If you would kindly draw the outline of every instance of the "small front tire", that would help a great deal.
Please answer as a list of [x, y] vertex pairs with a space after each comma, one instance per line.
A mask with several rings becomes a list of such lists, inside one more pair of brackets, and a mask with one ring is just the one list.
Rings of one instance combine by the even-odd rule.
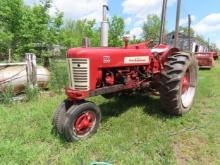
[[54, 127], [57, 131], [59, 134], [63, 134], [63, 125], [66, 117], [66, 113], [68, 110], [73, 104], [71, 101], [66, 99], [66, 100], [63, 101], [59, 106], [54, 113], [52, 121], [52, 123]]
[[64, 124], [64, 133], [66, 140], [70, 142], [88, 138], [89, 137], [93, 135], [97, 130], [101, 120], [101, 113], [99, 107], [94, 104], [95, 103], [90, 102], [86, 102], [75, 106], [73, 106], [68, 110]]

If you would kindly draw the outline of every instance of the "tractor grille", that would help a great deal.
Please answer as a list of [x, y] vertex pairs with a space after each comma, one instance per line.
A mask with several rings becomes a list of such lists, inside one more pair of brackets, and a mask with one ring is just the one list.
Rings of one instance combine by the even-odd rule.
[[71, 58], [73, 59], [69, 59], [69, 63], [70, 69], [69, 68], [70, 78], [71, 82], [70, 83], [71, 87], [76, 90], [89, 90], [89, 59], [81, 58]]

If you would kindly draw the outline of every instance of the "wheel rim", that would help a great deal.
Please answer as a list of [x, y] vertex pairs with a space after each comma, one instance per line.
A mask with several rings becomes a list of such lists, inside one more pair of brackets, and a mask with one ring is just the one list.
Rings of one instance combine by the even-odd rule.
[[74, 123], [73, 128], [74, 131], [77, 136], [84, 136], [88, 134], [93, 128], [96, 122], [96, 116], [93, 112], [89, 111], [88, 111], [84, 113], [79, 115], [76, 119]]
[[196, 78], [195, 74], [196, 74], [194, 69], [192, 67], [188, 69], [184, 75], [182, 79], [181, 86], [181, 99], [183, 107], [186, 108], [190, 107], [190, 106], [192, 103], [195, 95], [196, 87]]
[[182, 96], [186, 91], [187, 93], [188, 88], [189, 90], [190, 84], [190, 77], [188, 71], [187, 71], [184, 76], [182, 80]]

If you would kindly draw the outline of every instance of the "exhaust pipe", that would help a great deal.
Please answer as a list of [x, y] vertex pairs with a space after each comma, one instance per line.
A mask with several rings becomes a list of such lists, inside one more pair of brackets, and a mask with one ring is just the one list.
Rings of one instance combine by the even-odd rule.
[[106, 4], [104, 5], [103, 6], [103, 19], [101, 23], [101, 47], [108, 47], [108, 34], [109, 26], [107, 18], [107, 13], [109, 10], [109, 8], [107, 4]]

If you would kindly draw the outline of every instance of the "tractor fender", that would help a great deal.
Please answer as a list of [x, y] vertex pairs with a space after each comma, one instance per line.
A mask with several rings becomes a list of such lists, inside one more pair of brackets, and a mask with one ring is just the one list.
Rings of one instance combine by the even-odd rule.
[[171, 56], [180, 51], [180, 49], [176, 48], [170, 48], [162, 54], [162, 59], [161, 57], [162, 60], [163, 65], [167, 60], [167, 58]]

